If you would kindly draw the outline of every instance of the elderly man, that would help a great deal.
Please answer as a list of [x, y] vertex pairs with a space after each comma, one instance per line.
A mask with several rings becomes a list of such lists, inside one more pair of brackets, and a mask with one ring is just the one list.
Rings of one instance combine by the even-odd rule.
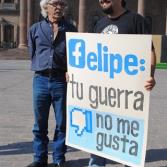
[[28, 38], [29, 53], [31, 57], [31, 68], [35, 73], [33, 79], [33, 99], [34, 113], [35, 121], [33, 130], [34, 138], [34, 142], [33, 146], [34, 152], [34, 162], [26, 167], [46, 167], [48, 162], [48, 144], [49, 140], [48, 136], [48, 124], [49, 112], [51, 104], [52, 104], [54, 110], [56, 125], [53, 141], [53, 162], [56, 167], [65, 167], [65, 158], [66, 148], [65, 144], [66, 118], [66, 86], [67, 86], [65, 74], [67, 69], [66, 60], [66, 53], [65, 32], [73, 32], [77, 29], [63, 18], [64, 10], [66, 6], [65, 0], [41, 0], [40, 4], [41, 8], [41, 13], [45, 19], [35, 24], [30, 28]]

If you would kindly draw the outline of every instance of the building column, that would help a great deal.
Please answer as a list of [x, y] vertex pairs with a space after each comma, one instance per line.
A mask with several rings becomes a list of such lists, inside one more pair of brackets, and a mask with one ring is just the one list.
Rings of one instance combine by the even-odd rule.
[[17, 47], [17, 25], [14, 25], [14, 42], [16, 45]]
[[1, 42], [5, 41], [4, 40], [4, 27], [2, 23], [1, 28]]
[[19, 37], [20, 35], [19, 42], [19, 48], [23, 48], [27, 46], [27, 1], [23, 0], [20, 0], [20, 21], [19, 19], [20, 23], [20, 30]]
[[146, 0], [138, 0], [138, 13], [142, 15], [143, 16], [145, 16], [145, 10]]
[[86, 0], [79, 0], [79, 18], [78, 31], [81, 32], [85, 32], [86, 30], [86, 15], [87, 17], [86, 13], [87, 9], [86, 11]]
[[27, 0], [27, 4], [28, 2], [27, 7], [28, 5], [27, 12], [27, 28], [29, 28], [32, 24], [32, 18], [33, 20], [32, 16], [33, 18], [33, 13], [32, 9], [33, 7], [32, 0]]

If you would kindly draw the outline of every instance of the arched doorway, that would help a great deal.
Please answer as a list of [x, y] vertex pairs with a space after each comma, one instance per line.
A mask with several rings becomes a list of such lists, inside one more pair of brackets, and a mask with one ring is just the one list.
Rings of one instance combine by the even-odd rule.
[[12, 25], [5, 25], [4, 28], [4, 42], [13, 42], [14, 40], [14, 26]]
[[4, 39], [2, 45], [3, 48], [13, 48], [14, 46], [14, 26], [10, 24], [5, 24], [7, 25], [4, 25], [3, 29], [3, 33]]

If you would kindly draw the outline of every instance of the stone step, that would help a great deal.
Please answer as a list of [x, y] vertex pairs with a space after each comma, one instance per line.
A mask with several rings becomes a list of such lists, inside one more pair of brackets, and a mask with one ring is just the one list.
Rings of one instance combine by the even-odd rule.
[[16, 60], [14, 59], [19, 60], [25, 60], [29, 59], [28, 50], [27, 48], [21, 49], [17, 48], [13, 49], [4, 49], [0, 48], [0, 60]]

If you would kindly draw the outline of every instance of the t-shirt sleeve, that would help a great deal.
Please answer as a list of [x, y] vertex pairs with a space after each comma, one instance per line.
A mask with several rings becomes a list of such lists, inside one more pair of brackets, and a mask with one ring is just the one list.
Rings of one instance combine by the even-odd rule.
[[138, 14], [137, 14], [135, 18], [135, 24], [136, 30], [136, 34], [151, 34], [151, 26], [147, 21], [145, 18]]
[[106, 17], [103, 17], [97, 21], [93, 28], [93, 33], [101, 33], [101, 32], [106, 25], [107, 24]]
[[[137, 14], [136, 19], [136, 33], [139, 34], [151, 34], [152, 33], [151, 30], [151, 26], [147, 21], [145, 18], [140, 15]], [[152, 50], [154, 50], [154, 46], [152, 41]]]

